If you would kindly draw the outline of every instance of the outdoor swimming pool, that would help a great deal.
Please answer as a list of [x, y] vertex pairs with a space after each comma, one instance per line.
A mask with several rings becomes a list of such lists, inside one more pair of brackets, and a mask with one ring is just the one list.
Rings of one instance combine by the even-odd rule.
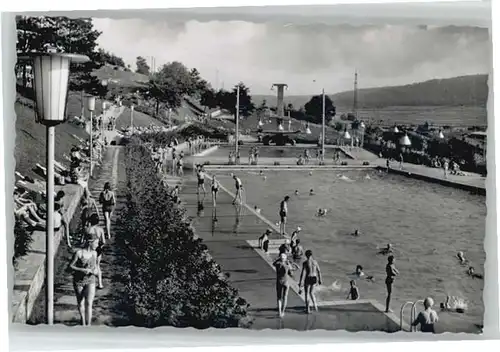
[[[461, 250], [478, 272], [483, 273], [486, 205], [484, 196], [472, 195], [465, 191], [391, 174], [372, 170], [367, 171], [343, 171], [343, 179], [338, 171], [314, 171], [310, 176], [308, 171], [265, 171], [266, 180], [255, 172], [234, 172], [241, 178], [246, 189], [246, 201], [252, 208], [255, 204], [262, 209], [262, 214], [273, 222], [278, 222], [278, 205], [285, 195], [290, 195], [288, 233], [299, 225], [303, 228], [300, 238], [305, 249], [311, 249], [320, 263], [324, 278], [324, 285], [328, 286], [336, 281], [342, 287], [320, 290], [319, 295], [322, 300], [346, 299], [350, 278], [357, 264], [362, 265], [366, 274], [375, 276], [374, 282], [357, 280], [361, 298], [372, 299], [384, 303], [386, 295], [385, 274], [386, 256], [377, 254], [378, 248], [390, 243], [394, 246], [395, 264], [401, 274], [395, 281], [392, 308], [398, 315], [402, 303], [431, 296], [436, 302], [436, 310], [448, 294], [468, 300], [468, 309], [465, 314], [453, 313], [440, 313], [441, 319], [460, 331], [472, 331], [475, 324], [482, 325], [484, 312], [482, 296], [484, 281], [467, 277], [467, 266], [460, 266], [455, 254]], [[228, 171], [214, 171], [220, 182], [231, 190], [235, 188]], [[316, 217], [315, 213], [319, 207], [328, 208], [326, 217]], [[354, 229], [359, 229], [362, 234], [358, 237], [350, 236]], [[316, 194], [310, 197], [308, 192], [312, 187]], [[294, 195], [294, 190], [299, 190], [299, 195]]]
[[[308, 149], [309, 154], [312, 159], [311, 161], [316, 161], [316, 153], [317, 147], [312, 147], [308, 148], [304, 147], [292, 147], [288, 146], [286, 147], [266, 146], [258, 145], [259, 151], [259, 157], [270, 158], [274, 158], [278, 160], [282, 158], [298, 158], [299, 155], [304, 155], [304, 151]], [[234, 146], [219, 146], [216, 150], [208, 154], [209, 157], [223, 157], [228, 158], [230, 151], [234, 151]], [[249, 151], [251, 147], [250, 145], [244, 145], [239, 147], [241, 159], [241, 163], [247, 163], [248, 159]], [[334, 148], [325, 148], [325, 156], [330, 164], [335, 152], [339, 149]], [[340, 158], [343, 159], [349, 158], [340, 150]]]

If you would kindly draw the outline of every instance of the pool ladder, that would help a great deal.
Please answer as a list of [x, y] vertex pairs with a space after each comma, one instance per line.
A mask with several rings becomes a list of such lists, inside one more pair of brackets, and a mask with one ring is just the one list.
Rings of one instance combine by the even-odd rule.
[[415, 301], [408, 301], [404, 303], [401, 307], [400, 314], [400, 328], [402, 332], [403, 330], [403, 326], [404, 322], [403, 317], [404, 319], [404, 311], [407, 305], [411, 305], [410, 319], [410, 323], [409, 332], [413, 332], [417, 331], [417, 327], [415, 325], [415, 327], [411, 325], [416, 318], [416, 306], [419, 302], [423, 304], [424, 300], [417, 300]]

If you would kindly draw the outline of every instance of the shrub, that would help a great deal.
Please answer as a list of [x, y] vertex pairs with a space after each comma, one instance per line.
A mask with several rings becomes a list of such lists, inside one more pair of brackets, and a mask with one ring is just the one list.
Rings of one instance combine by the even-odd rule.
[[175, 205], [168, 189], [163, 186], [153, 164], [150, 153], [145, 146], [132, 144], [127, 147], [125, 163], [128, 181], [128, 190], [126, 207], [120, 215], [120, 222], [124, 227], [122, 236], [118, 237], [117, 244], [124, 249], [129, 270], [127, 282], [128, 302], [130, 318], [139, 326], [152, 327], [166, 325], [202, 328], [215, 327], [222, 328], [238, 326], [241, 319], [246, 316], [246, 302], [238, 296], [238, 291], [231, 287], [215, 262], [208, 257], [207, 249], [200, 239], [196, 238], [190, 225], [185, 219], [185, 211]]
[[16, 219], [14, 229], [14, 234], [15, 238], [14, 243], [14, 248], [13, 263], [16, 267], [18, 260], [26, 255], [30, 249], [33, 241], [33, 232], [28, 230], [23, 225], [22, 221]]

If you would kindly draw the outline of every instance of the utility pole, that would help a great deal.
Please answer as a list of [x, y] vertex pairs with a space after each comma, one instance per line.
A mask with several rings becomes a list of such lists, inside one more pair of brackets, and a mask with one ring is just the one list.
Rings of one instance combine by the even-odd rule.
[[322, 153], [324, 159], [325, 153], [325, 104], [325, 92], [323, 87], [322, 92], [322, 142], [321, 140], [322, 146]]
[[239, 144], [239, 118], [240, 98], [240, 87], [238, 84], [237, 88], [236, 105], [236, 124], [235, 151], [236, 153], [235, 158], [238, 154]]

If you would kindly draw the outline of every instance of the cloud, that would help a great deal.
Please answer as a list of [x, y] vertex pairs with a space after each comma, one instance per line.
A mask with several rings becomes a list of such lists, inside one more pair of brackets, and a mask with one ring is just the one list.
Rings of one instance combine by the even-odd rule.
[[225, 89], [241, 80], [249, 86], [254, 94], [268, 94], [272, 82], [285, 82], [289, 84], [288, 94], [308, 94], [319, 91], [323, 87], [330, 93], [352, 89], [355, 68], [359, 73], [359, 86], [364, 87], [405, 84], [430, 79], [489, 72], [491, 64], [491, 43], [487, 29], [475, 27], [452, 27], [392, 25], [303, 24], [291, 22], [287, 24], [275, 21], [259, 23], [247, 21], [206, 21], [174, 19], [94, 19], [95, 27], [103, 32], [99, 40], [100, 46], [116, 54], [135, 67], [135, 58], [140, 55], [146, 57], [155, 56], [156, 66], [172, 61], [180, 61], [189, 67], [196, 67], [212, 85], [221, 87], [223, 81]]

